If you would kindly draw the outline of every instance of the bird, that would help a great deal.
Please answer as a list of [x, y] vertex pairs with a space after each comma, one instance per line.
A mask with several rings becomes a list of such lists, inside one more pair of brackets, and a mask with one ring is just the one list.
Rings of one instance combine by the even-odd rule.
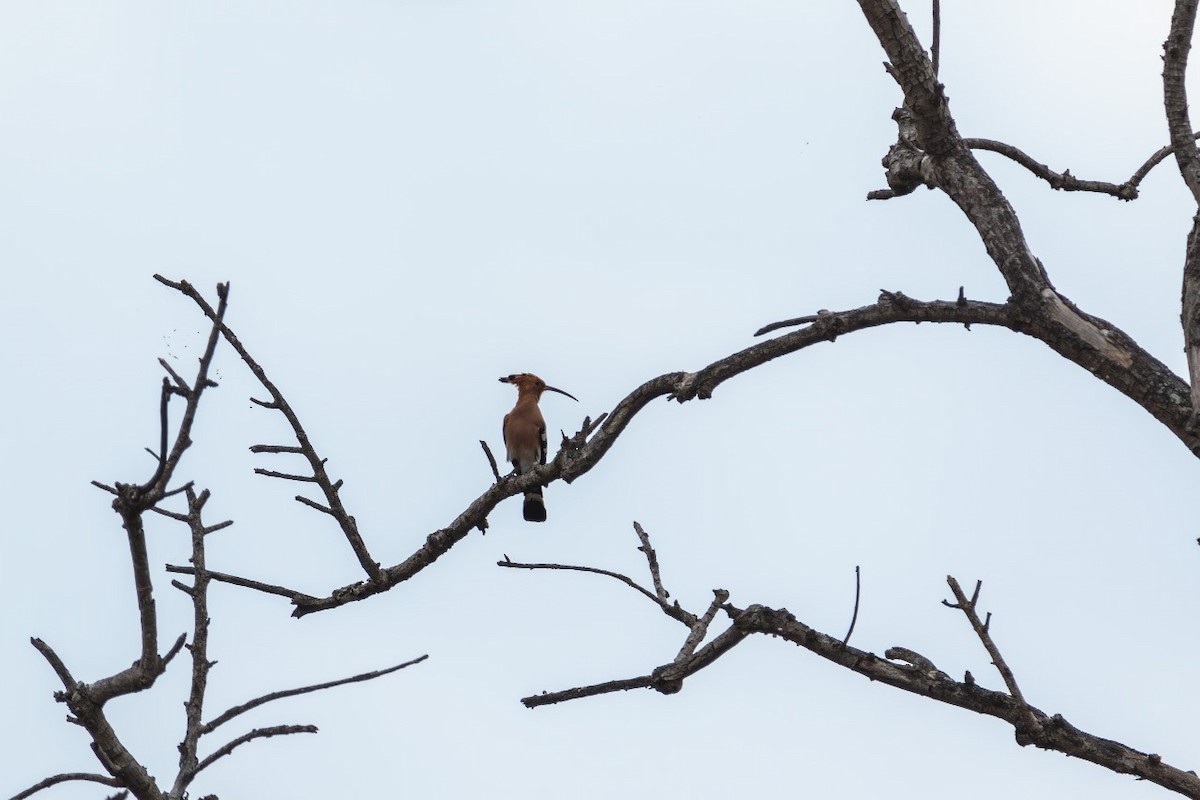
[[[503, 419], [502, 434], [507, 451], [506, 458], [513, 466], [516, 474], [525, 474], [536, 466], [545, 464], [547, 455], [546, 425], [538, 404], [543, 393], [549, 391], [565, 395], [578, 402], [577, 398], [567, 392], [549, 385], [538, 376], [528, 373], [518, 373], [499, 378], [499, 382], [513, 384], [518, 390], [518, 398], [512, 410]], [[523, 514], [525, 521], [544, 522], [547, 516], [541, 489], [537, 487], [526, 492], [524, 497]]]

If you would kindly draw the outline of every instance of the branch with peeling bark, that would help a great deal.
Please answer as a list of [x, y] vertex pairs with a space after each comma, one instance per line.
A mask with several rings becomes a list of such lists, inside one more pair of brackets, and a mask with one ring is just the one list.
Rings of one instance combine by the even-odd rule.
[[[1168, 37], [1164, 45], [1163, 68], [1164, 105], [1168, 130], [1180, 175], [1200, 209], [1200, 149], [1192, 136], [1186, 89], [1186, 69], [1197, 16], [1197, 2], [1193, 0], [1176, 0]], [[1191, 388], [1190, 397], [1194, 415], [1190, 427], [1200, 429], [1200, 210], [1194, 218], [1186, 246], [1182, 282], [1181, 320]]]

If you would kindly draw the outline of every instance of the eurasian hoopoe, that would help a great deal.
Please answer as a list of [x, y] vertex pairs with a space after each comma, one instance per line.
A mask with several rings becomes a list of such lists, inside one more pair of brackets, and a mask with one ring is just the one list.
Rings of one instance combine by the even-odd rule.
[[[518, 389], [518, 399], [512, 410], [504, 416], [502, 432], [507, 452], [506, 457], [518, 474], [524, 474], [537, 465], [546, 463], [547, 453], [547, 441], [545, 421], [537, 404], [543, 392], [550, 391], [565, 395], [578, 402], [577, 398], [564, 391], [548, 385], [534, 374], [522, 373], [499, 378], [500, 382], [513, 384]], [[523, 509], [524, 519], [528, 521], [543, 522], [547, 517], [540, 487], [526, 492]]]

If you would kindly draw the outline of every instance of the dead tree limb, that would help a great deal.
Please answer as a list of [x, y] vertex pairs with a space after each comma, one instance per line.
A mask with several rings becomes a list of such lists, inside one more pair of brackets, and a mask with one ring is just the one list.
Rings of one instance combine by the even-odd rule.
[[[754, 633], [782, 639], [865, 677], [914, 694], [1005, 721], [1013, 726], [1018, 745], [1031, 744], [1095, 763], [1119, 774], [1133, 775], [1190, 798], [1200, 798], [1200, 780], [1194, 772], [1166, 764], [1159, 755], [1142, 752], [1121, 743], [1080, 730], [1058, 715], [1050, 715], [1029, 704], [1021, 693], [1012, 674], [976, 612], [978, 592], [969, 600], [953, 578], [948, 579], [957, 602], [946, 604], [964, 611], [1005, 681], [1009, 693], [986, 689], [978, 685], [969, 672], [958, 682], [937, 668], [931, 659], [904, 647], [890, 647], [882, 658], [804, 624], [784, 608], [776, 609], [756, 604], [741, 610], [727, 602], [728, 593], [719, 593], [705, 618], [709, 618], [716, 608], [723, 609], [732, 623], [692, 656], [686, 643], [678, 658], [639, 677], [602, 682], [523, 697], [521, 703], [532, 708], [639, 688], [651, 688], [668, 695], [682, 690], [685, 678], [707, 667]], [[664, 613], [686, 625], [697, 616], [675, 614], [660, 605]], [[557, 565], [537, 565], [547, 569], [587, 569]]]

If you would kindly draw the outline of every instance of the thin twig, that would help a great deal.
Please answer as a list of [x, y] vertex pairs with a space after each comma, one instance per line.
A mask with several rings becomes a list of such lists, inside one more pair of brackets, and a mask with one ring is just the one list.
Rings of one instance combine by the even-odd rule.
[[187, 640], [187, 634], [185, 633], [179, 635], [173, 645], [163, 657], [163, 666], [166, 667], [182, 649]]
[[582, 698], [615, 692], [641, 688], [648, 688], [652, 686], [655, 679], [651, 674], [635, 678], [610, 681], [598, 684], [554, 692], [544, 692], [540, 694], [522, 698], [520, 702], [526, 707], [530, 709], [545, 705], [549, 705]]
[[264, 453], [275, 454], [303, 454], [303, 448], [298, 446], [286, 445], [263, 445], [254, 445], [249, 448], [252, 453], [260, 454]]
[[964, 138], [963, 143], [971, 149], [989, 151], [1002, 155], [1019, 164], [1039, 178], [1044, 179], [1054, 190], [1088, 192], [1106, 194], [1130, 202], [1138, 197], [1138, 184], [1144, 175], [1135, 174], [1130, 180], [1120, 184], [1076, 178], [1069, 169], [1060, 173], [1037, 161], [1017, 147], [998, 141], [981, 138]]
[[813, 314], [775, 322], [762, 327], [755, 331], [754, 336], [757, 337], [776, 330], [788, 327], [795, 327], [804, 324], [815, 322], [823, 316], [819, 314]]
[[71, 781], [84, 781], [102, 784], [111, 787], [121, 787], [120, 781], [114, 777], [88, 773], [61, 773], [47, 778], [13, 796], [10, 800], [23, 800], [42, 790], [61, 783]]
[[968, 619], [977, 636], [985, 647], [994, 664], [1001, 675], [1011, 695], [1023, 712], [1029, 735], [1036, 740], [1042, 734], [1042, 726], [1031, 710], [1020, 689], [1013, 673], [1003, 658], [988, 629], [989, 625], [979, 618], [976, 606], [982, 583], [978, 580], [972, 596], [969, 600], [954, 577], [947, 575], [947, 581], [957, 601], [953, 604], [943, 600], [944, 605], [962, 610]]
[[860, 566], [856, 565], [855, 569], [856, 583], [856, 588], [854, 605], [852, 617], [848, 630], [845, 636], [842, 640], [843, 645], [847, 644], [852, 634], [856, 624], [860, 606], [861, 584]]
[[383, 669], [363, 673], [350, 677], [294, 689], [272, 692], [229, 709], [203, 726], [201, 732], [207, 735], [221, 725], [245, 712], [269, 702], [352, 683], [372, 680], [427, 660], [428, 655], [422, 655], [409, 661]]
[[716, 613], [729, 598], [729, 591], [722, 589], [713, 589], [714, 598], [709, 607], [701, 618], [692, 626], [689, 634], [680, 650], [674, 659], [673, 664], [680, 665], [689, 660], [694, 654], [696, 649], [707, 634], [708, 628], [715, 617]]
[[301, 495], [297, 495], [293, 498], [302, 504], [321, 512], [331, 515], [334, 513], [330, 508]]
[[253, 471], [257, 474], [274, 478], [304, 482], [318, 482], [316, 476], [310, 476], [287, 473], [256, 467]]
[[501, 476], [499, 472], [497, 463], [495, 458], [491, 451], [489, 446], [486, 441], [481, 439], [479, 442], [486, 456], [493, 474], [497, 482], [501, 481]]
[[[313, 596], [281, 586], [270, 584], [215, 571], [208, 571], [208, 577], [213, 580], [288, 598], [295, 603], [300, 604], [316, 600]], [[167, 564], [164, 569], [169, 573], [194, 575], [194, 567]]]
[[174, 381], [177, 389], [186, 396], [186, 394], [191, 392], [191, 388], [165, 360], [160, 357], [157, 361], [171, 377]]
[[746, 638], [750, 632], [743, 629], [736, 622], [693, 655], [680, 661], [663, 665], [652, 671], [650, 675], [608, 682], [522, 698], [521, 703], [530, 708], [636, 688], [652, 688], [663, 694], [675, 694], [681, 690], [685, 679], [710, 665]]
[[55, 672], [67, 691], [71, 691], [75, 687], [76, 682], [65, 664], [53, 649], [40, 638], [32, 637], [29, 641], [47, 661]]
[[670, 596], [669, 592], [665, 589], [661, 578], [659, 565], [656, 552], [650, 544], [649, 536], [638, 522], [634, 520], [633, 527], [642, 545], [637, 549], [643, 552], [647, 560], [655, 591], [660, 601], [665, 602]]
[[659, 599], [651, 592], [640, 585], [630, 578], [622, 574], [600, 568], [581, 566], [546, 563], [528, 563], [514, 562], [505, 555], [504, 560], [496, 562], [498, 566], [508, 568], [534, 570], [555, 570], [576, 571], [604, 575], [618, 580], [634, 589], [656, 603], [660, 603]]
[[284, 735], [300, 733], [318, 733], [318, 728], [313, 725], [281, 725], [264, 728], [255, 729], [229, 742], [218, 749], [199, 763], [193, 772], [192, 776], [202, 771], [221, 758], [230, 754], [233, 750], [241, 745], [256, 739], [267, 738], [279, 735]]

